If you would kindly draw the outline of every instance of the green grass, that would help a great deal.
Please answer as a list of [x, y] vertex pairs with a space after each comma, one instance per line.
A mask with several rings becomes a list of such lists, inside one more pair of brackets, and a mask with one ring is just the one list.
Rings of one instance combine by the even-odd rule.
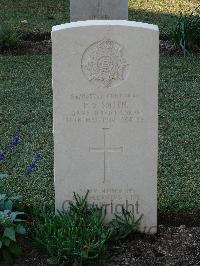
[[[47, 55], [45, 56], [21, 56], [12, 57], [8, 56], [0, 57], [0, 139], [0, 150], [5, 148], [11, 137], [15, 132], [16, 128], [20, 128], [21, 134], [21, 143], [13, 153], [9, 153], [5, 161], [0, 162], [0, 172], [6, 172], [10, 176], [0, 181], [0, 191], [3, 189], [9, 192], [18, 193], [22, 194], [25, 198], [26, 202], [35, 203], [43, 201], [48, 202], [53, 202], [54, 191], [53, 190], [53, 148], [52, 125], [52, 99], [51, 76], [51, 57]], [[191, 56], [186, 58], [178, 57], [162, 57], [160, 69], [159, 108], [159, 152], [158, 197], [160, 209], [200, 209], [200, 181], [199, 177], [200, 169], [199, 157], [200, 151], [200, 130], [198, 119], [200, 117], [199, 106], [200, 74], [199, 76], [200, 63], [199, 56], [193, 57]], [[25, 176], [19, 183], [15, 177], [23, 176], [27, 166], [32, 160], [36, 151], [41, 151], [42, 159], [39, 163], [38, 169], [29, 176]]]
[[169, 34], [172, 28], [176, 22], [178, 17], [180, 16], [180, 12], [183, 14], [188, 15], [195, 11], [200, 11], [200, 5], [199, 0], [129, 0], [129, 20], [133, 20], [145, 22], [153, 24], [159, 25], [160, 31], [163, 34]]
[[200, 71], [200, 56], [186, 58], [168, 57], [161, 59], [160, 81], [159, 110], [160, 120], [159, 133], [160, 131], [159, 146], [159, 207], [163, 208], [178, 209], [183, 208], [200, 209], [200, 162], [199, 158], [200, 152], [200, 127], [199, 123], [200, 113]]
[[[16, 29], [21, 31], [40, 32], [45, 32], [50, 31], [52, 26], [55, 25], [68, 22], [69, 20], [69, 1], [65, 0], [20, 0], [22, 1], [14, 0], [0, 0], [0, 17], [2, 21], [6, 22]], [[49, 19], [49, 17], [53, 17], [55, 19]], [[23, 23], [25, 19], [28, 23]]]
[[[20, 0], [22, 1], [14, 0], [0, 0], [0, 17], [2, 21], [6, 22], [14, 28], [21, 31], [42, 32], [50, 31], [52, 26], [55, 25], [68, 22], [69, 20], [69, 0]], [[160, 28], [162, 33], [169, 33], [170, 28], [181, 12], [185, 14], [189, 14], [196, 9], [199, 5], [199, 0], [129, 0], [129, 19], [151, 23], [158, 24]], [[28, 23], [22, 23], [25, 19]], [[53, 17], [55, 19], [49, 19], [49, 17]]]
[[[4, 162], [0, 164], [0, 172], [7, 172], [10, 176], [7, 182], [6, 186], [10, 186], [9, 190], [15, 192], [19, 192], [30, 202], [41, 202], [44, 198], [47, 202], [53, 198], [53, 159], [52, 118], [52, 100], [51, 77], [51, 65], [49, 56], [32, 56], [22, 57], [0, 57], [0, 134], [1, 138], [0, 145], [0, 149], [5, 150], [10, 138], [15, 134], [16, 128], [19, 128], [21, 133], [21, 143], [12, 153], [8, 153], [8, 157]], [[42, 158], [39, 164], [38, 171], [29, 176], [24, 176], [28, 164], [32, 162], [36, 151], [41, 151]], [[17, 177], [24, 179], [20, 182], [17, 181]]]

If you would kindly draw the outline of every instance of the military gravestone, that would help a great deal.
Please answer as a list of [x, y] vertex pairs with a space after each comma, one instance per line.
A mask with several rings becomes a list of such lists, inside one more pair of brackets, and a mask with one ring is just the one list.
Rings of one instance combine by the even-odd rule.
[[128, 0], [76, 0], [71, 0], [70, 3], [70, 15], [71, 21], [91, 20], [101, 19], [112, 20], [127, 20], [128, 18]]
[[107, 220], [113, 219], [114, 213], [120, 213], [123, 208], [134, 213], [137, 218], [143, 214], [140, 230], [149, 233], [155, 233], [157, 222], [157, 156], [158, 148], [157, 144], [158, 134], [158, 62], [159, 36], [157, 26], [135, 22], [121, 21], [97, 21], [75, 22], [53, 27], [52, 35], [53, 49], [54, 138], [55, 170], [55, 186], [56, 208], [61, 209], [65, 208], [69, 200], [73, 199], [73, 191], [83, 196], [89, 188], [90, 192], [88, 199], [90, 203], [95, 203], [104, 207], [107, 212]]

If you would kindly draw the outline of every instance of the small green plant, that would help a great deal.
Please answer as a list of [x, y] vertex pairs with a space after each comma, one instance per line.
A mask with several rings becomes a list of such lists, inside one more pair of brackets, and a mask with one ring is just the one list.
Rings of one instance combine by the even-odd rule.
[[19, 36], [9, 25], [5, 24], [0, 24], [0, 49], [5, 50], [7, 50], [16, 46], [18, 46], [17, 45], [19, 41]]
[[192, 15], [181, 15], [176, 24], [174, 28], [172, 29], [171, 34], [174, 44], [182, 50], [184, 54], [184, 56], [191, 50], [193, 50], [200, 47], [200, 15], [198, 14], [194, 15], [194, 13], [190, 14]]
[[72, 264], [81, 265], [86, 261], [92, 261], [96, 259], [105, 251], [107, 242], [112, 237], [112, 228], [105, 227], [103, 223], [105, 218], [105, 214], [102, 208], [88, 205], [87, 200], [87, 195], [83, 198], [78, 195], [74, 194], [74, 198], [75, 202], [70, 202], [68, 210], [64, 212], [60, 212], [56, 215], [43, 212], [44, 214], [37, 216], [41, 218], [33, 220], [33, 224], [30, 230], [34, 239], [40, 247], [45, 249], [48, 253], [50, 257], [49, 264], [58, 265], [68, 265]]
[[25, 234], [26, 230], [24, 226], [23, 225], [24, 220], [20, 218], [24, 216], [24, 212], [14, 211], [14, 208], [15, 204], [19, 199], [19, 197], [7, 197], [6, 194], [0, 194], [0, 261], [3, 260], [6, 264], [7, 265], [12, 265], [13, 263], [14, 256], [17, 256], [21, 254], [21, 250], [17, 242], [16, 234]]
[[128, 211], [123, 208], [122, 211], [122, 215], [115, 214], [115, 219], [113, 219], [112, 223], [113, 227], [115, 230], [116, 238], [119, 239], [123, 239], [132, 234], [137, 230], [143, 215], [142, 215], [137, 219], [135, 219], [135, 217], [132, 213]]
[[133, 214], [123, 209], [122, 215], [115, 215], [115, 219], [109, 224], [105, 225], [105, 219], [106, 213], [103, 208], [100, 208], [95, 205], [91, 205], [87, 203], [87, 198], [89, 191], [84, 198], [74, 193], [74, 202], [69, 202], [68, 209], [62, 212], [54, 213], [54, 211], [46, 206], [42, 205], [32, 210], [31, 216], [33, 219], [30, 224], [29, 230], [35, 244], [47, 252], [49, 256], [48, 264], [53, 265], [82, 265], [88, 262], [94, 262], [105, 252], [109, 239], [110, 241], [116, 234], [118, 239], [124, 238], [135, 232], [142, 218], [141, 215], [136, 221]]

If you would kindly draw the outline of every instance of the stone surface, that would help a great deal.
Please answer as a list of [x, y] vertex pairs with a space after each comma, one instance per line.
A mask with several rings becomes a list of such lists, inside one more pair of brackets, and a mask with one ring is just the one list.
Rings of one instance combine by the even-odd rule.
[[115, 20], [128, 20], [128, 0], [71, 0], [70, 3], [70, 20], [73, 21], [94, 20], [98, 19]]
[[143, 214], [140, 230], [149, 233], [156, 233], [157, 223], [157, 178], [158, 126], [158, 79], [159, 35], [157, 26], [140, 23], [124, 21], [87, 21], [66, 24], [53, 27], [52, 35], [53, 49], [53, 78], [54, 110], [55, 193], [57, 209], [65, 209], [68, 205], [68, 201], [73, 199], [73, 191], [84, 196], [89, 188], [89, 202], [104, 206], [107, 211], [107, 220], [113, 219], [113, 214], [122, 212], [122, 207], [134, 213], [137, 218]]

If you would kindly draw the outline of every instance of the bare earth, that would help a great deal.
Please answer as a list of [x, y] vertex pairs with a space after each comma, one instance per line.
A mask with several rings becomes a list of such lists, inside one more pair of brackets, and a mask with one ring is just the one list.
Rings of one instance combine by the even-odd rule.
[[[154, 236], [150, 236], [138, 234], [133, 235], [124, 241], [119, 241], [110, 243], [108, 253], [104, 259], [98, 263], [89, 265], [112, 266], [120, 266], [129, 265], [140, 266], [171, 265], [169, 266], [181, 265], [186, 266], [191, 265], [195, 266], [200, 264], [200, 227], [187, 227], [183, 225], [178, 227], [171, 227], [160, 225], [159, 227], [158, 234]], [[25, 249], [25, 257], [21, 257], [16, 261], [15, 266], [42, 266], [47, 265], [46, 262], [47, 256], [41, 252], [34, 250], [30, 246], [26, 244]]]
[[113, 246], [110, 251], [111, 255], [109, 260], [105, 265], [114, 266], [128, 265], [141, 266], [146, 265], [150, 266], [157, 265], [185, 265], [200, 265], [200, 227], [185, 228], [185, 226], [175, 227], [166, 227], [161, 225], [158, 232], [157, 236], [145, 236], [137, 235], [126, 241], [117, 245]]
[[[51, 37], [50, 33], [46, 32], [47, 33], [28, 33], [22, 36], [17, 46], [9, 49], [3, 49], [0, 45], [0, 54], [9, 55], [24, 55], [45, 54], [51, 54]], [[160, 36], [160, 55], [171, 55], [178, 54], [182, 55], [182, 52], [178, 49], [170, 42], [166, 36]], [[193, 52], [200, 52], [200, 47], [196, 47]]]

